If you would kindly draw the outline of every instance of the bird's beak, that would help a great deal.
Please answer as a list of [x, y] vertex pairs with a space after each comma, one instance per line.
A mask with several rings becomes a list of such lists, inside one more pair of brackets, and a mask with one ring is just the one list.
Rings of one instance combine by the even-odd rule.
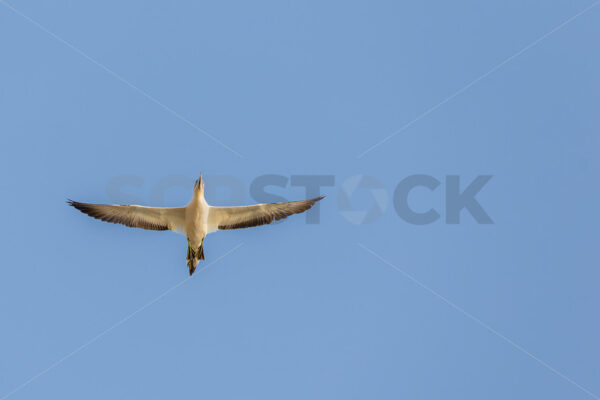
[[202, 178], [202, 174], [200, 174], [199, 178], [197, 180], [194, 185], [195, 189], [200, 191], [203, 185]]

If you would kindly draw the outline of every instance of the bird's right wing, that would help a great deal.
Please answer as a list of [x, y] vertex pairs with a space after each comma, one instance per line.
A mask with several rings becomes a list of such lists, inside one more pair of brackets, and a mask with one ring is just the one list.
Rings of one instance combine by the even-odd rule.
[[135, 205], [116, 205], [94, 204], [84, 203], [68, 200], [68, 204], [74, 207], [80, 211], [94, 218], [113, 223], [118, 223], [123, 225], [151, 230], [172, 230], [176, 232], [183, 233], [185, 220], [185, 208], [161, 208], [147, 207]]
[[252, 227], [271, 223], [275, 220], [279, 220], [285, 218], [290, 215], [301, 213], [309, 209], [325, 196], [315, 198], [301, 201], [260, 204], [250, 206], [232, 207], [210, 207], [208, 217], [208, 228], [209, 232], [219, 230], [238, 229]]

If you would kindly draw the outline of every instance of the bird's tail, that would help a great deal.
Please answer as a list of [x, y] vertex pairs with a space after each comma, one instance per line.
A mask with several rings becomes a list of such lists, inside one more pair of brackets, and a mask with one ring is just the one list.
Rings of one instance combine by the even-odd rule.
[[199, 261], [200, 260], [204, 260], [205, 258], [203, 246], [203, 241], [197, 250], [195, 250], [188, 244], [187, 261], [186, 259], [189, 270], [190, 277], [193, 274]]

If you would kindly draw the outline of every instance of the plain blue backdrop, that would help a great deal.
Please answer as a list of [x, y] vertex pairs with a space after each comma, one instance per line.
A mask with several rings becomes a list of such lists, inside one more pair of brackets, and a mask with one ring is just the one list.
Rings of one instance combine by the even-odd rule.
[[[2, 205], [0, 304], [0, 397], [12, 392], [10, 399], [62, 398], [195, 399], [587, 399], [593, 397], [364, 250], [359, 242], [594, 394], [600, 394], [599, 242], [600, 6], [589, 10], [363, 157], [356, 156], [590, 5], [592, 1], [412, 2], [402, 1], [100, 2], [12, 0], [11, 5], [59, 37], [50, 34], [0, 2], [0, 129]], [[120, 175], [138, 176], [142, 184], [122, 189], [148, 206], [156, 183], [173, 174], [193, 180], [202, 171], [209, 186], [212, 176], [233, 175], [246, 185], [245, 203], [251, 203], [248, 186], [259, 175], [334, 174], [336, 186], [323, 189], [319, 224], [306, 224], [304, 216], [295, 216], [273, 226], [217, 233], [206, 238], [206, 265], [238, 245], [242, 246], [51, 369], [46, 369], [187, 277], [185, 237], [173, 233], [138, 230], [92, 220], [66, 205], [65, 198], [98, 203], [112, 202], [106, 185]], [[465, 184], [481, 174], [494, 175], [477, 197], [495, 223], [481, 226], [465, 211], [459, 224], [411, 225], [400, 219], [390, 204], [396, 183], [412, 174], [427, 174], [443, 181], [446, 175], [459, 175]], [[373, 175], [386, 189], [390, 198], [383, 217], [368, 225], [352, 225], [337, 209], [338, 190], [346, 179], [357, 174]], [[444, 185], [433, 192], [416, 190], [410, 204], [419, 211], [434, 207], [444, 216]], [[244, 156], [238, 157], [130, 85], [135, 86]], [[186, 205], [192, 189], [176, 188], [165, 193], [165, 205]], [[291, 200], [305, 198], [304, 188], [290, 186], [268, 190]], [[357, 210], [373, 204], [368, 191], [357, 191], [352, 199]], [[129, 85], [91, 59], [122, 77]]]

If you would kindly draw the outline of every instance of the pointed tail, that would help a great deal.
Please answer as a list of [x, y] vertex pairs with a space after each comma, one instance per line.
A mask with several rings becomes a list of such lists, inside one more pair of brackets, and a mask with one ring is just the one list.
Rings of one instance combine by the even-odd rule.
[[189, 275], [191, 276], [194, 272], [199, 261], [200, 260], [204, 260], [205, 258], [203, 246], [203, 240], [200, 246], [196, 251], [188, 244], [187, 261], [187, 265], [189, 269]]

